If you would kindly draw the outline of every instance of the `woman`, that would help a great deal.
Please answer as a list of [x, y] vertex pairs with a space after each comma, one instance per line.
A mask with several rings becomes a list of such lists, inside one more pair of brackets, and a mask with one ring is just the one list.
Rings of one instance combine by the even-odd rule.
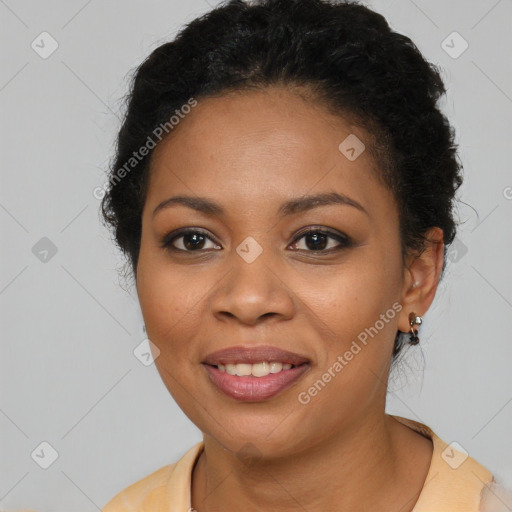
[[193, 510], [198, 512], [252, 510], [468, 512], [479, 510], [483, 491], [491, 487], [494, 475], [456, 445], [448, 445], [424, 424], [384, 413], [389, 372], [407, 344], [419, 344], [421, 319], [431, 306], [446, 263], [447, 248], [457, 233], [452, 211], [455, 193], [462, 181], [452, 127], [436, 105], [445, 90], [437, 68], [427, 62], [409, 38], [392, 31], [383, 17], [357, 3], [314, 0], [264, 0], [251, 4], [234, 0], [189, 23], [173, 41], [158, 47], [136, 71], [102, 210], [130, 264], [156, 366], [169, 392], [204, 437], [177, 462], [159, 469], [121, 492], [106, 505], [103, 512]]

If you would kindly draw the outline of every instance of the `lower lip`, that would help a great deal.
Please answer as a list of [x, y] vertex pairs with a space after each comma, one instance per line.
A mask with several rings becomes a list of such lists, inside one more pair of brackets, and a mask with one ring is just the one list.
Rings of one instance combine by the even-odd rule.
[[255, 402], [266, 400], [278, 394], [295, 382], [308, 370], [310, 364], [305, 364], [262, 377], [231, 375], [220, 370], [216, 367], [205, 364], [203, 365], [208, 373], [210, 379], [222, 392], [238, 401]]

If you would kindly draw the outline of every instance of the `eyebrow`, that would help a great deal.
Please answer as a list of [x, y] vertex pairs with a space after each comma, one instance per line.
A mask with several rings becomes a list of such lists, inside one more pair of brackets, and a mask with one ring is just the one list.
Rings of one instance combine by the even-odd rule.
[[[329, 193], [322, 193], [314, 195], [309, 195], [292, 199], [282, 204], [276, 214], [281, 217], [289, 216], [322, 206], [335, 204], [352, 206], [369, 216], [368, 212], [364, 208], [361, 204], [345, 195], [334, 192]], [[153, 211], [153, 217], [161, 210], [178, 205], [182, 205], [208, 215], [222, 215], [226, 212], [221, 205], [209, 199], [203, 197], [183, 196], [174, 196], [161, 202]]]

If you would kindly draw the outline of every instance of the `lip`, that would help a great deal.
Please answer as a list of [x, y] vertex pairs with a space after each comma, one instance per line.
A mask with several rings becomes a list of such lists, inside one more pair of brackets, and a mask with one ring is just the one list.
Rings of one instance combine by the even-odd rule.
[[310, 367], [309, 363], [304, 363], [295, 367], [262, 377], [231, 375], [218, 369], [217, 367], [206, 364], [202, 365], [205, 369], [211, 382], [221, 391], [226, 395], [238, 401], [245, 402], [260, 402], [273, 397], [280, 393], [297, 381]]
[[302, 355], [267, 345], [259, 346], [235, 346], [213, 352], [208, 355], [202, 363], [213, 366], [217, 366], [220, 364], [226, 364], [247, 363], [254, 364], [266, 361], [268, 362], [275, 361], [283, 363], [287, 363], [298, 366], [304, 363], [309, 363], [309, 359]]
[[[280, 393], [297, 381], [310, 367], [310, 362], [308, 358], [299, 354], [268, 345], [252, 346], [234, 346], [213, 352], [206, 356], [202, 364], [206, 371], [211, 382], [222, 392], [235, 400], [247, 402], [255, 402], [268, 399]], [[218, 369], [218, 365], [235, 364], [240, 363], [253, 364], [273, 361], [292, 364], [292, 368], [262, 377], [230, 375]]]

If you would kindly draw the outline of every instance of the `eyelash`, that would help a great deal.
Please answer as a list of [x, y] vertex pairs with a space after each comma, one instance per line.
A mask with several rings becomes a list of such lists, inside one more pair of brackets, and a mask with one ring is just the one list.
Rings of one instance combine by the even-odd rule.
[[[321, 228], [310, 227], [298, 234], [294, 241], [289, 245], [293, 245], [309, 234], [314, 233], [324, 235], [337, 241], [340, 245], [336, 247], [325, 250], [313, 250], [295, 249], [295, 251], [318, 254], [325, 253], [329, 254], [336, 251], [353, 246], [353, 242], [350, 238], [344, 234]], [[197, 228], [185, 228], [173, 234], [172, 233], [168, 234], [162, 239], [160, 247], [173, 252], [192, 253], [205, 251], [204, 249], [190, 250], [178, 249], [172, 245], [174, 241], [188, 234], [200, 234], [214, 243], [218, 245], [205, 231]]]

